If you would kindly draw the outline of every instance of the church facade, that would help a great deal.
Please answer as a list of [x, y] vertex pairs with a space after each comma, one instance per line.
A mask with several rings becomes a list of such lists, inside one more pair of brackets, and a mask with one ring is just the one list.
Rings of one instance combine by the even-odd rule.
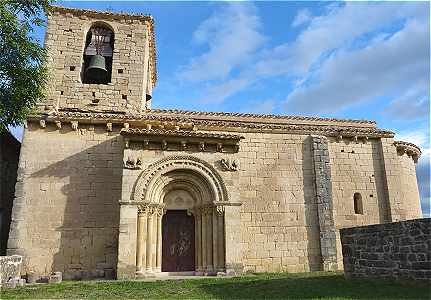
[[151, 109], [152, 91], [157, 79], [153, 17], [53, 7], [48, 19], [45, 42], [50, 73], [46, 100], [27, 121], [21, 149], [7, 251], [24, 257], [23, 272], [34, 272], [42, 276], [60, 270], [64, 277], [72, 279], [101, 277], [122, 279], [155, 276], [171, 272], [214, 275], [222, 273], [334, 270], [343, 268], [339, 229], [361, 225], [383, 223], [421, 217], [421, 213], [415, 165], [421, 153], [415, 145], [394, 140], [394, 132], [377, 128], [373, 121], [290, 116], [220, 113]]

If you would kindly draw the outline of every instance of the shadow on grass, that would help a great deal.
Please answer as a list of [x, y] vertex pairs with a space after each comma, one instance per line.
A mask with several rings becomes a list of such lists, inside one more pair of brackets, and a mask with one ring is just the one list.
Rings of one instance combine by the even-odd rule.
[[271, 299], [374, 299], [429, 299], [430, 295], [430, 288], [426, 284], [414, 283], [404, 283], [392, 281], [380, 280], [356, 280], [348, 281], [341, 275], [332, 276], [324, 275], [323, 276], [303, 277], [266, 278], [257, 277], [255, 278], [250, 277], [247, 281], [242, 280], [227, 282], [222, 281], [200, 285], [200, 288], [204, 290], [215, 298]]

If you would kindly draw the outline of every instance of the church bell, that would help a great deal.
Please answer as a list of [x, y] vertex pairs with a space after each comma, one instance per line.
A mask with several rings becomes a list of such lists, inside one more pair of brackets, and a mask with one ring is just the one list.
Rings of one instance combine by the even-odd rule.
[[102, 81], [106, 78], [107, 74], [106, 64], [105, 59], [106, 58], [101, 55], [97, 54], [93, 56], [92, 56], [88, 67], [85, 72], [89, 79], [93, 81]]

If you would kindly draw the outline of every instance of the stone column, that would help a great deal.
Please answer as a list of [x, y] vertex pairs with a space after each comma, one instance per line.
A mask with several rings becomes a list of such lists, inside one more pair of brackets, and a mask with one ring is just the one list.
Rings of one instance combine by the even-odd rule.
[[214, 272], [217, 272], [219, 267], [218, 256], [218, 224], [217, 207], [212, 208], [212, 215], [211, 213], [212, 221], [212, 232], [213, 242], [212, 246], [213, 252], [213, 268]]
[[222, 206], [218, 206], [216, 210], [217, 217], [218, 221], [217, 220], [218, 230], [217, 229], [218, 237], [218, 267], [217, 271], [225, 271], [225, 248], [224, 243], [225, 243], [224, 222], [224, 207]]
[[207, 207], [206, 210], [206, 227], [205, 229], [207, 233], [206, 245], [207, 259], [206, 271], [209, 272], [213, 272], [213, 258], [212, 243], [213, 243], [212, 239], [213, 239], [212, 235], [213, 231], [212, 224], [212, 214], [213, 208], [211, 207]]
[[194, 210], [195, 220], [195, 252], [196, 260], [195, 258], [196, 275], [200, 275], [203, 271], [202, 264], [202, 217], [201, 210], [198, 208]]
[[157, 251], [156, 268], [156, 272], [161, 272], [162, 256], [162, 220], [164, 213], [164, 209], [161, 205], [157, 210]]
[[202, 262], [202, 271], [205, 272], [207, 267], [207, 249], [206, 251], [207, 245], [207, 230], [206, 232], [207, 223], [206, 212], [204, 208], [203, 207], [201, 211], [202, 213], [202, 222], [201, 226], [202, 238], [201, 244]]
[[154, 209], [152, 206], [149, 210], [147, 218], [147, 234], [146, 253], [147, 251], [146, 258], [146, 269], [147, 273], [149, 273], [153, 272], [153, 245], [154, 235], [153, 230], [154, 232], [153, 225], [153, 221]]
[[142, 274], [146, 267], [146, 246], [147, 224], [147, 220], [146, 211], [145, 207], [139, 206], [138, 208], [138, 212], [137, 235], [137, 253], [136, 270], [138, 274]]
[[157, 210], [158, 212], [158, 207], [154, 207], [153, 221], [152, 236], [153, 237], [152, 242], [151, 254], [152, 256], [152, 264], [153, 272], [157, 272], [156, 268], [157, 262], [157, 250], [158, 230], [158, 215]]

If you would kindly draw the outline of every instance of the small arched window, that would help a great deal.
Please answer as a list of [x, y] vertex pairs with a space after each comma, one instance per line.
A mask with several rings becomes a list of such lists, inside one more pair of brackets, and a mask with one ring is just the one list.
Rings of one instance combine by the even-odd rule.
[[88, 30], [83, 57], [82, 80], [83, 83], [94, 84], [106, 84], [111, 82], [113, 49], [114, 45], [114, 33], [107, 25], [96, 23]]
[[353, 199], [354, 201], [354, 210], [355, 214], [363, 214], [363, 208], [362, 197], [360, 193], [354, 193]]

